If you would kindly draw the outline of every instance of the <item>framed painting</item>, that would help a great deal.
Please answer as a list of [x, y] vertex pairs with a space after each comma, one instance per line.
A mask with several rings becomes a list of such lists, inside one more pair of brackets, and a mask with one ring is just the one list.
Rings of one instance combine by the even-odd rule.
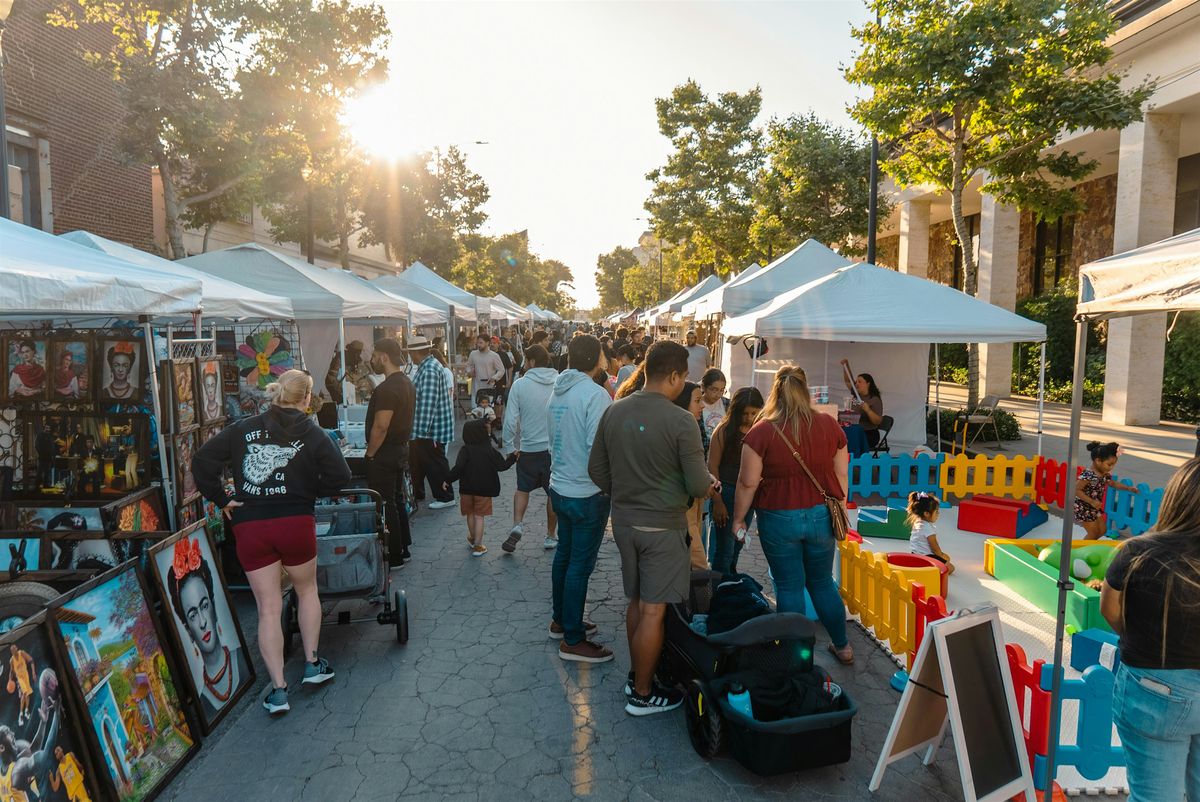
[[3, 339], [3, 349], [4, 399], [10, 403], [23, 403], [48, 400], [49, 396], [50, 377], [47, 368], [49, 353], [49, 340], [45, 337], [8, 336]]
[[11, 581], [26, 572], [43, 570], [43, 537], [37, 532], [6, 532], [0, 531], [0, 573], [6, 574]]
[[196, 364], [194, 360], [166, 360], [161, 363], [160, 378], [163, 384], [163, 402], [170, 413], [169, 417], [173, 434], [185, 432], [198, 423], [195, 374]]
[[199, 440], [198, 446], [202, 446], [210, 439], [224, 428], [222, 421], [216, 423], [207, 425], [200, 427]]
[[99, 369], [95, 398], [99, 403], [118, 402], [142, 402], [145, 388], [148, 368], [142, 339], [110, 337], [97, 339], [98, 348], [95, 356]]
[[178, 506], [176, 509], [176, 522], [179, 527], [184, 528], [188, 527], [201, 520], [202, 512], [199, 501], [195, 500]]
[[38, 413], [28, 417], [28, 451], [35, 459], [35, 470], [29, 471], [25, 479], [27, 488], [43, 495], [92, 498], [120, 496], [148, 484], [144, 462], [149, 454], [149, 418], [140, 414], [120, 414], [104, 415], [69, 413]]
[[198, 379], [199, 395], [197, 402], [199, 421], [202, 425], [211, 424], [224, 418], [223, 384], [221, 373], [221, 360], [217, 358], [197, 358], [196, 363], [196, 371]]
[[92, 398], [93, 357], [91, 337], [85, 334], [73, 334], [52, 338], [51, 346], [50, 400], [61, 402], [90, 402]]
[[225, 542], [227, 522], [221, 509], [213, 502], [203, 498], [201, 502], [205, 523], [205, 528], [214, 544], [219, 546]]
[[16, 505], [14, 519], [12, 528], [21, 531], [46, 532], [88, 532], [103, 533], [104, 529], [99, 507], [80, 505], [44, 505], [36, 503], [23, 502]]
[[184, 674], [192, 691], [203, 732], [207, 735], [253, 683], [255, 676], [248, 654], [247, 644], [241, 629], [211, 541], [201, 520], [151, 548], [149, 564], [163, 603], [163, 618], [168, 634], [183, 657]]
[[0, 740], [7, 736], [2, 778], [9, 794], [4, 799], [74, 801], [102, 798], [102, 785], [89, 754], [89, 733], [77, 711], [83, 709], [65, 694], [52, 630], [48, 626], [45, 612], [40, 612], [0, 637], [0, 667], [4, 670], [0, 685], [6, 693], [0, 693]]
[[139, 492], [133, 493], [100, 509], [102, 518], [107, 534], [157, 533], [170, 531], [162, 489], [157, 487], [151, 487]]
[[72, 536], [45, 536], [43, 550], [43, 564], [46, 570], [95, 572], [110, 570], [121, 564], [142, 554], [145, 545], [140, 541], [132, 539], [112, 539], [98, 534], [79, 538]]
[[192, 470], [192, 460], [197, 448], [198, 431], [194, 430], [180, 434], [173, 435], [174, 474], [176, 485], [176, 497], [177, 503], [182, 504], [190, 503], [199, 497], [199, 493]]
[[135, 561], [130, 561], [89, 581], [51, 603], [50, 618], [54, 634], [63, 651], [63, 680], [86, 706], [87, 728], [94, 751], [102, 760], [101, 774], [110, 796], [124, 802], [139, 802], [157, 794], [199, 747], [177, 689], [182, 678], [163, 646], [163, 638]]

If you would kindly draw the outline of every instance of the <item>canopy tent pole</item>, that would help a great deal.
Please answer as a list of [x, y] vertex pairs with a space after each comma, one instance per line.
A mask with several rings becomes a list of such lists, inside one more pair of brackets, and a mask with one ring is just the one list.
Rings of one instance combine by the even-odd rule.
[[940, 355], [939, 344], [934, 342], [935, 368], [935, 393], [934, 402], [936, 418], [937, 448], [938, 453], [942, 450], [940, 395]]
[[1045, 376], [1046, 368], [1046, 341], [1041, 342], [1038, 393], [1038, 421], [1037, 444], [1037, 457], [1042, 455], [1044, 419]]
[[[155, 424], [155, 428], [164, 495], [167, 501], [166, 510], [171, 530], [176, 530], [175, 506], [172, 502], [174, 496], [174, 476], [170, 470], [163, 430], [163, 407], [157, 370], [153, 331], [148, 318], [143, 318], [143, 333], [149, 370], [152, 400], [152, 414]], [[170, 327], [168, 327], [168, 358], [170, 355]], [[149, 465], [149, 458], [145, 462]]]
[[1071, 579], [1071, 551], [1074, 521], [1070, 512], [1075, 482], [1077, 444], [1080, 436], [1084, 378], [1086, 365], [1087, 325], [1086, 318], [1079, 316], [1077, 320], [1070, 429], [1067, 451], [1064, 496], [1058, 588], [1058, 602], [1055, 631], [1055, 647], [1051, 693], [1050, 727], [1047, 760], [1047, 774], [1042, 802], [1052, 802], [1057, 746], [1060, 738], [1062, 707], [1061, 689], [1063, 676], [1062, 662], [1063, 658], [1067, 594], [1075, 586]]
[[756, 335], [751, 335], [750, 339], [752, 340], [752, 349], [751, 353], [752, 359], [752, 367], [751, 386], [755, 389], [757, 389], [757, 367], [759, 351], [759, 344]]
[[828, 389], [829, 383], [828, 374], [829, 352], [829, 341], [825, 341], [824, 370], [824, 378], [823, 383]]
[[341, 370], [338, 379], [339, 385], [342, 389], [343, 400], [338, 408], [339, 416], [339, 429], [345, 430], [347, 419], [347, 409], [345, 393], [345, 380], [347, 373], [346, 347], [344, 317], [339, 317], [338, 322], [338, 355], [340, 359]]

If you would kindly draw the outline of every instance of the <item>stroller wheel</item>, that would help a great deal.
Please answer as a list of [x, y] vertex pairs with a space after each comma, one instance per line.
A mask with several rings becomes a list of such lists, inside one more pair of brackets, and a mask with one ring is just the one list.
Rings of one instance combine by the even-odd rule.
[[294, 592], [290, 590], [284, 594], [283, 606], [281, 616], [281, 626], [283, 637], [283, 651], [285, 658], [290, 654], [294, 643], [294, 634], [298, 628], [298, 614], [296, 597]]
[[398, 643], [402, 645], [407, 643], [409, 638], [408, 615], [407, 601], [405, 592], [401, 590], [395, 592], [393, 596], [394, 608], [392, 612], [396, 625], [397, 639]]
[[685, 713], [689, 738], [697, 754], [707, 760], [716, 757], [722, 749], [724, 734], [724, 725], [719, 708], [699, 680], [693, 679], [686, 685]]

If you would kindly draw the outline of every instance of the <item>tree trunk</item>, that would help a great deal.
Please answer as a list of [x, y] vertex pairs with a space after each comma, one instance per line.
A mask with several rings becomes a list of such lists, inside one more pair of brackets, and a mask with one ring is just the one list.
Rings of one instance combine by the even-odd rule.
[[172, 259], [178, 260], [187, 256], [183, 241], [183, 227], [180, 221], [180, 216], [182, 209], [170, 164], [164, 147], [159, 144], [154, 148], [154, 153], [159, 169], [160, 179], [163, 187], [165, 222]]
[[[966, 183], [962, 145], [956, 144], [953, 151], [952, 160], [953, 178], [950, 197], [953, 223], [962, 254], [965, 293], [973, 298], [977, 292], [977, 272], [972, 239], [962, 211], [962, 201]], [[977, 342], [968, 343], [968, 388], [967, 408], [972, 411], [979, 403], [979, 351]]]
[[202, 253], [207, 253], [210, 235], [215, 223], [209, 222], [205, 227], [202, 245]]
[[346, 205], [344, 189], [339, 182], [337, 194], [337, 223], [339, 242], [339, 258], [342, 269], [350, 270], [350, 248], [349, 244], [351, 220]]

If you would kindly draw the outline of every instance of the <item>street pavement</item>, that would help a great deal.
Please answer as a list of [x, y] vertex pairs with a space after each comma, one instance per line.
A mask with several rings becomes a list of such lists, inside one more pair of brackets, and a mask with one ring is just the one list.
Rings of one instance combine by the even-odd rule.
[[[414, 560], [393, 574], [395, 585], [408, 593], [412, 637], [406, 647], [396, 644], [394, 627], [369, 624], [325, 628], [320, 649], [337, 670], [336, 680], [317, 690], [299, 688], [300, 658], [295, 654], [286, 668], [292, 685], [290, 714], [271, 720], [259, 705], [268, 681], [259, 661], [257, 686], [221, 724], [161, 797], [182, 802], [277, 800], [328, 802], [406, 799], [451, 800], [731, 800], [735, 799], [962, 800], [953, 748], [948, 742], [928, 769], [912, 756], [889, 769], [880, 792], [871, 796], [866, 788], [900, 696], [887, 683], [896, 666], [852, 624], [850, 630], [857, 661], [849, 668], [834, 663], [823, 632], [817, 643], [817, 658], [860, 706], [853, 728], [853, 758], [845, 765], [767, 778], [755, 776], [726, 755], [707, 763], [690, 748], [682, 709], [644, 719], [624, 713], [622, 686], [629, 666], [618, 552], [607, 533], [590, 586], [588, 617], [599, 625], [599, 638], [616, 652], [615, 662], [591, 666], [559, 661], [556, 641], [548, 639], [551, 551], [543, 550], [545, 497], [535, 493], [527, 518], [526, 535], [512, 557], [499, 549], [510, 524], [514, 471], [503, 473], [503, 493], [489, 522], [486, 556], [474, 559], [467, 553], [464, 522], [456, 508], [434, 512], [423, 508], [413, 522]], [[742, 568], [768, 585], [762, 552], [753, 541], [742, 555]], [[256, 625], [252, 599], [239, 595], [238, 609], [252, 643]]]

